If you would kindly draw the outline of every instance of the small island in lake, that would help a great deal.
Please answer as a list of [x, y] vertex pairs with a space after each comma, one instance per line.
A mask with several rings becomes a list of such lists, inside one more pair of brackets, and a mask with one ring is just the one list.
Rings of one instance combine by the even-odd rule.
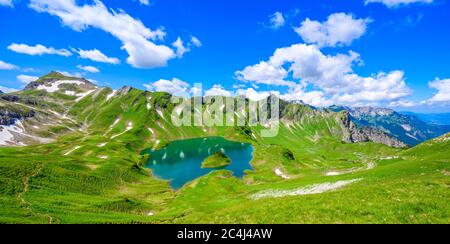
[[227, 166], [231, 164], [231, 159], [223, 153], [221, 152], [217, 152], [206, 158], [202, 163], [201, 169], [202, 168], [217, 168]]

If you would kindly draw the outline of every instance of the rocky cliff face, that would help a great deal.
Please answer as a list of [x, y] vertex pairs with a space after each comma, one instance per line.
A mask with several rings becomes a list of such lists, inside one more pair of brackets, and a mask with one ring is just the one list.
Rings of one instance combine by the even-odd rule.
[[368, 127], [357, 127], [351, 119], [350, 113], [347, 111], [342, 111], [342, 116], [338, 119], [341, 126], [343, 130], [343, 141], [350, 143], [361, 142], [366, 142], [370, 141], [387, 145], [391, 147], [398, 148], [403, 148], [408, 146], [399, 140], [380, 130]]
[[23, 110], [13, 109], [6, 107], [0, 107], [0, 125], [6, 125], [6, 126], [15, 124], [16, 120], [21, 120], [32, 117], [36, 114], [34, 110]]

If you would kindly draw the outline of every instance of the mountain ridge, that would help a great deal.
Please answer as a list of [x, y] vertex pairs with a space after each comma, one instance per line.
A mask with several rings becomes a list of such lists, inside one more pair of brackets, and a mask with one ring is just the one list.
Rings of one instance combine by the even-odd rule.
[[[21, 91], [0, 95], [0, 100], [3, 101], [1, 114], [3, 123], [1, 125], [11, 125], [15, 121], [24, 119], [21, 130], [27, 131], [32, 128], [29, 137], [42, 137], [46, 130], [57, 131], [47, 136], [49, 140], [55, 139], [60, 134], [85, 129], [87, 124], [92, 123], [87, 117], [83, 121], [76, 118], [81, 115], [77, 109], [84, 110], [88, 109], [93, 105], [83, 101], [90, 96], [93, 101], [100, 93], [103, 100], [98, 105], [100, 109], [118, 97], [122, 97], [134, 91], [145, 97], [151, 97], [151, 94], [157, 94], [160, 99], [150, 105], [150, 101], [142, 102], [133, 102], [134, 106], [141, 103], [147, 107], [153, 107], [156, 111], [155, 117], [161, 117], [165, 113], [171, 114], [174, 105], [169, 104], [171, 95], [167, 93], [161, 93], [149, 92], [128, 86], [124, 86], [118, 90], [114, 90], [108, 87], [98, 87], [84, 78], [66, 76], [57, 72], [53, 71], [48, 74], [30, 83]], [[306, 117], [321, 120], [325, 117], [333, 117], [337, 124], [333, 133], [347, 143], [365, 142], [370, 141], [384, 144], [393, 147], [407, 147], [402, 138], [369, 123], [363, 123], [359, 120], [355, 120], [355, 109], [346, 108], [339, 111], [333, 108], [325, 109], [318, 109], [302, 102], [294, 101], [295, 102], [280, 100], [280, 119], [288, 124], [304, 121]], [[370, 113], [378, 115], [388, 115], [397, 113], [390, 110], [365, 107], [358, 110], [359, 115], [364, 115]], [[33, 121], [39, 114], [42, 120], [55, 122], [56, 126], [37, 126], [38, 121]], [[31, 111], [23, 111], [15, 114], [4, 108], [16, 108], [19, 106], [24, 107]], [[13, 145], [16, 143], [4, 143], [9, 140], [3, 139], [3, 145]], [[17, 134], [15, 131], [10, 134]], [[116, 113], [116, 117], [121, 115]]]

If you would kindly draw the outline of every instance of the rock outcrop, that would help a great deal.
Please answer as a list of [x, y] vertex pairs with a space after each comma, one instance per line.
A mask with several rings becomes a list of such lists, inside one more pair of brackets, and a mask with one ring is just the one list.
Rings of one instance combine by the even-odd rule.
[[339, 122], [343, 130], [343, 141], [349, 143], [364, 142], [373, 141], [371, 142], [381, 143], [391, 147], [398, 148], [404, 148], [408, 146], [399, 140], [380, 130], [375, 129], [370, 127], [357, 127], [355, 123], [351, 119], [350, 113], [347, 111], [343, 111], [341, 116], [338, 118], [338, 122]]

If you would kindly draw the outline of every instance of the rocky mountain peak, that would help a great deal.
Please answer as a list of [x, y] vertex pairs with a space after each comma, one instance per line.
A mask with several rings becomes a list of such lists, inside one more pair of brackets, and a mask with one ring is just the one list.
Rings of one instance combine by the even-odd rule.
[[62, 92], [71, 91], [69, 94], [74, 93], [95, 89], [97, 87], [93, 83], [88, 80], [83, 78], [77, 77], [68, 76], [56, 71], [53, 71], [43, 76], [37, 80], [29, 83], [23, 90], [45, 90], [48, 92], [64, 91]]

